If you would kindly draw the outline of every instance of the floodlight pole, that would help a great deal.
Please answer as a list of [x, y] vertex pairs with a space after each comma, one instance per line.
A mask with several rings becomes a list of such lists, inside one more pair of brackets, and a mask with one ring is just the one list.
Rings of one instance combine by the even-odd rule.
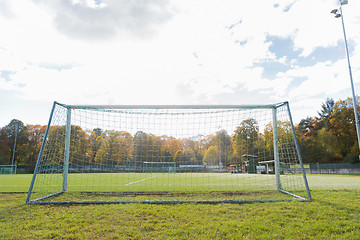
[[15, 137], [13, 151], [12, 158], [12, 162], [11, 167], [12, 165], [12, 169], [11, 171], [13, 175], [14, 167], [14, 162], [15, 156], [16, 146], [18, 131], [18, 125], [16, 125], [15, 128]]
[[221, 154], [221, 144], [220, 133], [221, 135], [220, 131], [221, 127], [219, 124], [218, 128], [219, 130], [218, 134], [219, 148], [219, 166], [222, 167]]
[[[355, 117], [356, 126], [357, 136], [359, 147], [360, 150], [360, 128], [358, 116], [357, 107], [356, 98], [353, 81], [349, 54], [347, 41], [344, 22], [343, 17], [342, 8], [342, 4], [343, 5], [347, 4], [347, 0], [346, 1], [342, 0], [340, 0], [340, 12], [342, 23], [343, 32], [345, 45], [346, 52], [348, 64], [350, 80], [352, 92], [353, 100], [354, 113]], [[359, 154], [359, 158], [360, 160], [360, 156]]]

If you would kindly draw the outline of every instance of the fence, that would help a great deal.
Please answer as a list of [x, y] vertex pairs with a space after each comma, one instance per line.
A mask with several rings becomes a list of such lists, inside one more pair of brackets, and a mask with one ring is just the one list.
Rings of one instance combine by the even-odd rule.
[[317, 163], [313, 164], [310, 164], [310, 169], [309, 173], [316, 174], [360, 174], [360, 164], [342, 163], [334, 163], [322, 164]]

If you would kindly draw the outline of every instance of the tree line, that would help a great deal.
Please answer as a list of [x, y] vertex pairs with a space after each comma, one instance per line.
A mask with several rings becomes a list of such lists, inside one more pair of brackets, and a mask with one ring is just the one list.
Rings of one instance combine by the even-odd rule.
[[[156, 136], [139, 130], [133, 135], [125, 131], [105, 130], [98, 128], [90, 130], [85, 130], [78, 126], [71, 126], [70, 163], [75, 164], [85, 163], [90, 164], [100, 164], [119, 165], [145, 161], [162, 162], [175, 162], [179, 164], [215, 166], [221, 164], [225, 166], [236, 165], [244, 161], [243, 154], [256, 155], [261, 154], [261, 161], [273, 160], [273, 150], [272, 127], [270, 122], [261, 132], [255, 119], [250, 118], [241, 122], [232, 135], [223, 129], [212, 135], [180, 139], [170, 136]], [[352, 163], [359, 162], [359, 150], [354, 120], [354, 113], [351, 98], [335, 102], [333, 99], [328, 99], [322, 104], [317, 116], [303, 119], [295, 126], [301, 153], [304, 163], [311, 163], [348, 162]], [[13, 119], [9, 124], [0, 129], [0, 165], [9, 165], [14, 159], [14, 164], [19, 165], [35, 166], [47, 126], [37, 125], [25, 125], [21, 120]], [[64, 146], [65, 126], [53, 126], [49, 132], [47, 143], [54, 146], [51, 152], [44, 152], [44, 157], [54, 155], [58, 158], [64, 158]], [[291, 126], [289, 122], [278, 122], [279, 148], [280, 153], [285, 144], [280, 141], [291, 137]], [[13, 154], [16, 138], [16, 148]]]
[[[136, 163], [148, 161], [155, 162], [174, 162], [178, 165], [190, 165], [221, 166], [238, 165], [245, 160], [241, 155], [257, 155], [261, 152], [261, 160], [273, 160], [273, 140], [271, 122], [266, 126], [264, 132], [260, 132], [258, 124], [255, 119], [250, 118], [242, 121], [231, 136], [225, 129], [218, 130], [215, 134], [206, 136], [200, 135], [189, 138], [177, 138], [165, 135], [157, 136], [139, 130], [133, 135], [125, 131], [105, 130], [98, 128], [90, 130], [85, 130], [78, 126], [71, 126], [70, 158], [69, 164], [90, 165], [106, 164], [111, 165], [130, 165]], [[12, 120], [8, 125], [1, 129], [0, 138], [0, 164], [10, 164], [14, 155], [14, 164], [35, 166], [37, 158], [46, 130], [46, 126], [34, 125], [24, 125], [20, 120]], [[44, 150], [43, 159], [64, 159], [66, 126], [51, 126], [46, 143], [52, 147]], [[279, 122], [278, 134], [284, 136], [291, 137], [291, 126], [289, 122]], [[17, 139], [15, 154], [13, 154], [15, 139]], [[56, 165], [60, 163], [52, 163]]]
[[[321, 108], [318, 112], [318, 116], [314, 117], [307, 117], [306, 119], [302, 119], [297, 126], [297, 136], [299, 140], [300, 149], [304, 162], [313, 163], [359, 163], [359, 147], [358, 143], [352, 98], [348, 98], [344, 100], [335, 101], [329, 97], [325, 102], [321, 104]], [[359, 97], [356, 101], [359, 107]], [[360, 108], [358, 107], [357, 111], [359, 112]]]

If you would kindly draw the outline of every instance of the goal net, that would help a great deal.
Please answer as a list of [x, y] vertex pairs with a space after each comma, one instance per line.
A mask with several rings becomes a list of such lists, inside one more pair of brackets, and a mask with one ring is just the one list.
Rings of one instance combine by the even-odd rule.
[[86, 106], [67, 105], [54, 102], [48, 125], [40, 151], [26, 201], [28, 203], [126, 203], [133, 202], [156, 203], [197, 202], [228, 202], [279, 201], [311, 198], [291, 117], [289, 106], [287, 102], [269, 105], [249, 106], [234, 105], [182, 106], [108, 106]]

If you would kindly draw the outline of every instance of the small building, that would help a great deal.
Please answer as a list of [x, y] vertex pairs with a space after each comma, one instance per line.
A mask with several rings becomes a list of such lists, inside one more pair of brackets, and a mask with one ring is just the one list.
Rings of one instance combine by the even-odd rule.
[[[275, 174], [275, 160], [270, 160], [268, 161], [259, 161], [258, 164], [263, 165], [265, 165], [265, 170], [266, 174]], [[282, 162], [279, 162], [279, 174], [284, 174], [285, 171], [284, 170], [290, 169], [289, 165], [286, 164]]]
[[264, 165], [265, 166], [265, 170], [266, 174], [274, 174], [275, 172], [275, 167], [274, 165], [275, 161], [274, 160], [271, 160], [267, 161], [263, 161], [257, 162], [261, 165]]
[[246, 158], [245, 163], [245, 172], [252, 174], [256, 174], [257, 172], [257, 167], [256, 169], [257, 163], [257, 156], [248, 154], [245, 154], [241, 156], [245, 158]]

